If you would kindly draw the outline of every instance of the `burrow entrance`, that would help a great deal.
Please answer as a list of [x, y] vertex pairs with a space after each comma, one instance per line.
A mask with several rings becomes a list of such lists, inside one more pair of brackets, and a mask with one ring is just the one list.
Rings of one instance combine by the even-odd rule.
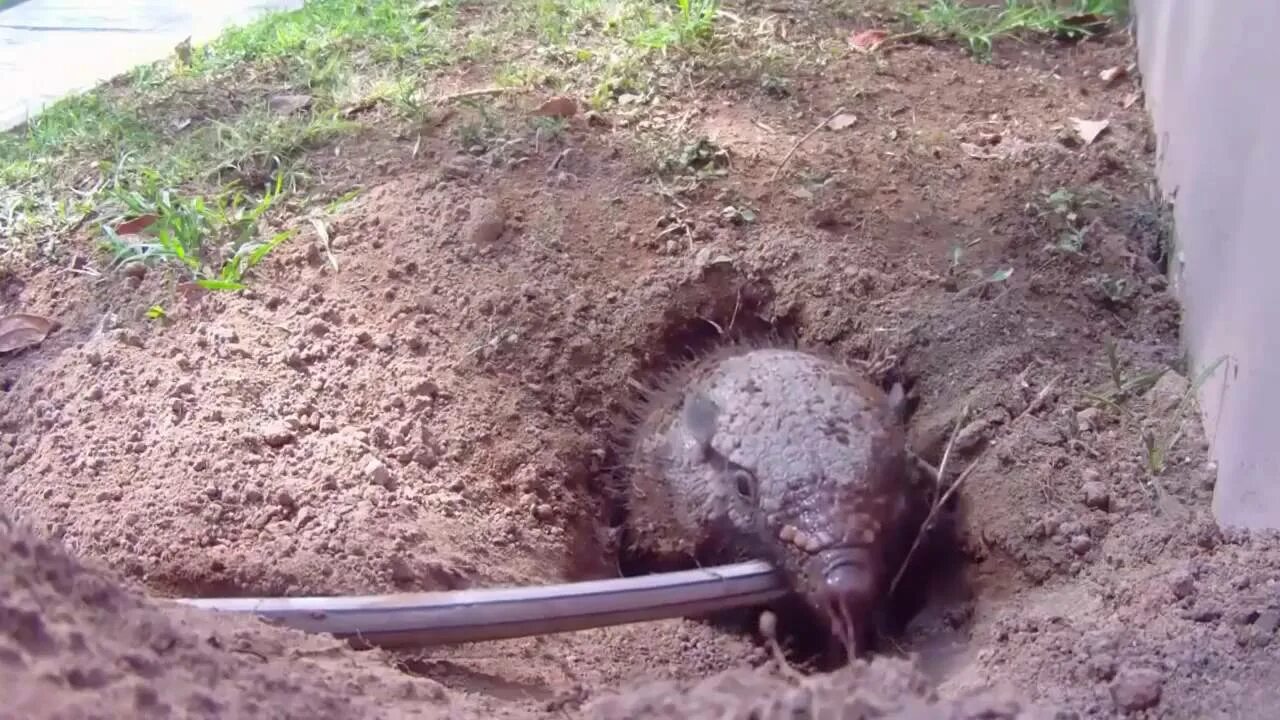
[[[681, 367], [728, 345], [795, 347], [823, 354], [833, 351], [828, 346], [806, 342], [803, 306], [779, 307], [774, 289], [768, 282], [743, 279], [730, 272], [711, 273], [703, 282], [682, 287], [671, 301], [631, 377], [628, 406], [638, 408], [644, 391], [667, 381]], [[957, 502], [954, 496], [929, 519], [930, 530], [923, 534], [890, 598], [883, 604], [887, 610], [878, 621], [878, 642], [871, 652], [896, 652], [905, 648], [900, 641], [909, 625], [936, 597], [948, 602], [967, 595], [962, 569], [965, 564], [956, 538]], [[633, 481], [626, 463], [637, 417], [633, 415], [621, 419], [611, 432], [604, 469], [595, 487], [601, 494], [619, 570], [627, 576], [692, 569], [702, 564], [697, 557], [661, 557], [635, 550], [628, 541], [628, 514], [625, 499], [627, 486]], [[768, 608], [779, 616], [779, 639], [789, 662], [815, 670], [828, 670], [845, 660], [831, 655], [825, 626], [798, 597], [785, 599]], [[887, 365], [876, 358], [834, 355], [838, 360], [868, 369], [868, 374], [887, 390], [898, 382], [908, 391], [907, 421], [918, 407], [919, 399], [912, 391], [916, 382], [899, 359]], [[701, 619], [732, 633], [757, 634], [761, 607], [719, 613]], [[912, 464], [907, 481], [920, 486], [935, 483]], [[922, 513], [906, 534], [905, 542], [910, 545], [926, 518]], [[921, 491], [941, 495], [936, 488]]]

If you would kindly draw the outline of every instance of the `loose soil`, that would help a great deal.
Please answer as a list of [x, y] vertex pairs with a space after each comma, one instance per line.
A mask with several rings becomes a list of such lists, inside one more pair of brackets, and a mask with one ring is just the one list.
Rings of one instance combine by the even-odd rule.
[[[334, 190], [369, 185], [328, 227], [329, 245], [309, 231], [268, 259], [247, 294], [181, 296], [164, 322], [145, 319], [147, 306], [174, 293], [162, 271], [103, 280], [48, 267], [8, 277], [0, 309], [55, 316], [64, 326], [38, 348], [2, 358], [0, 501], [22, 531], [5, 524], [0, 659], [21, 717], [166, 716], [782, 717], [1027, 717], [1033, 702], [1055, 718], [1264, 718], [1280, 674], [1273, 637], [1280, 624], [1280, 547], [1274, 538], [1217, 529], [1208, 512], [1215, 476], [1179, 364], [1178, 315], [1159, 262], [1168, 227], [1150, 183], [1154, 147], [1132, 75], [1109, 84], [1098, 73], [1133, 61], [1125, 35], [1082, 43], [998, 47], [996, 63], [977, 64], [952, 46], [896, 45], [873, 58], [854, 53], [792, 76], [785, 96], [726, 79], [663, 97], [638, 124], [623, 109], [573, 118], [561, 136], [469, 155], [453, 138], [465, 111], [421, 137], [358, 136], [320, 174]], [[912, 388], [914, 446], [935, 463], [959, 419], [948, 477], [972, 465], [959, 492], [957, 557], [938, 567], [927, 605], [886, 654], [904, 656], [798, 681], [751, 634], [691, 619], [393, 656], [352, 651], [294, 633], [171, 609], [139, 597], [326, 594], [463, 588], [616, 576], [620, 564], [605, 486], [619, 481], [616, 443], [634, 396], [629, 387], [732, 335], [785, 334]], [[657, 176], [639, 138], [656, 127], [707, 138], [725, 152], [722, 177]], [[1155, 383], [1103, 404], [1088, 395], [1115, 387], [1106, 349], [1113, 341], [1122, 379], [1173, 366]], [[822, 16], [794, 24], [791, 37], [844, 37], [852, 23]], [[815, 133], [773, 178], [794, 142], [843, 105], [853, 126]], [[1069, 118], [1110, 119], [1109, 129], [1087, 147], [1073, 136]], [[524, 117], [544, 99], [517, 95], [492, 101], [508, 117]], [[1157, 447], [1178, 438], [1157, 474], [1143, 436]], [[1049, 249], [1082, 228], [1082, 247]]]

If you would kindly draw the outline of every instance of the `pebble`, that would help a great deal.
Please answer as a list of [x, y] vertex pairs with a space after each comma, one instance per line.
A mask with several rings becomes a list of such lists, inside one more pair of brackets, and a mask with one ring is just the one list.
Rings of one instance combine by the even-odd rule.
[[1255, 628], [1260, 632], [1269, 635], [1273, 634], [1280, 626], [1280, 610], [1269, 609], [1260, 613], [1254, 624]]
[[1093, 547], [1093, 543], [1090, 536], [1081, 534], [1073, 536], [1070, 540], [1070, 549], [1078, 555], [1086, 555]]
[[144, 343], [140, 335], [124, 328], [113, 332], [114, 339], [120, 344], [137, 348], [144, 348]]
[[1121, 671], [1111, 686], [1111, 695], [1116, 707], [1123, 712], [1130, 713], [1151, 708], [1159, 703], [1162, 691], [1163, 677], [1155, 670], [1130, 668]]
[[270, 421], [263, 425], [260, 431], [260, 436], [263, 442], [271, 447], [278, 448], [293, 442], [297, 436], [285, 421], [277, 419]]
[[1095, 407], [1091, 407], [1083, 410], [1078, 413], [1076, 419], [1077, 425], [1083, 430], [1096, 430], [1100, 428], [1103, 418], [1101, 410]]
[[1154, 410], [1165, 412], [1174, 410], [1183, 400], [1189, 389], [1189, 384], [1186, 378], [1179, 374], [1170, 370], [1163, 373], [1154, 386], [1148, 391], [1146, 396]]
[[1082, 488], [1082, 493], [1085, 505], [1091, 508], [1105, 511], [1109, 509], [1111, 500], [1106, 487], [1102, 482], [1094, 480], [1090, 480], [1083, 483]]
[[1176, 599], [1183, 599], [1193, 594], [1195, 589], [1194, 579], [1190, 573], [1184, 570], [1173, 572], [1170, 578], [1170, 588], [1173, 594]]
[[392, 481], [392, 475], [390, 470], [386, 465], [376, 458], [370, 457], [365, 463], [362, 470], [364, 475], [371, 483], [385, 487], [389, 487]]

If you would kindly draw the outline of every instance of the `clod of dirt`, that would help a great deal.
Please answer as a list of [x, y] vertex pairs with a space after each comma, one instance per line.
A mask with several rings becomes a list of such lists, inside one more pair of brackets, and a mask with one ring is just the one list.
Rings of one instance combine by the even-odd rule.
[[478, 246], [487, 246], [498, 240], [502, 235], [506, 226], [506, 217], [502, 207], [496, 200], [485, 197], [478, 197], [472, 201], [470, 208], [470, 216], [467, 223], [465, 234], [469, 241]]
[[0, 665], [0, 697], [4, 698], [6, 716], [26, 718], [167, 717], [266, 717], [291, 718], [396, 716], [425, 718], [450, 716], [451, 700], [435, 681], [409, 678], [388, 668], [383, 653], [356, 654], [335, 641], [266, 626], [250, 619], [219, 617], [178, 607], [161, 608], [129, 593], [100, 574], [73, 561], [61, 548], [39, 540], [0, 514]]
[[260, 435], [263, 442], [267, 445], [274, 448], [279, 448], [291, 443], [296, 439], [296, 434], [286, 421], [277, 419], [270, 421], [263, 426]]
[[795, 681], [761, 671], [733, 670], [696, 683], [667, 682], [644, 685], [627, 693], [603, 697], [584, 708], [584, 717], [614, 720], [641, 718], [657, 720], [662, 718], [782, 720], [796, 718], [826, 718], [832, 720], [1046, 720], [1055, 716], [1046, 710], [1030, 706], [1008, 693], [986, 689], [943, 702], [934, 694], [929, 683], [906, 661], [881, 657], [869, 662], [857, 661], [835, 673], [812, 676]]
[[1117, 708], [1123, 712], [1130, 713], [1151, 708], [1159, 703], [1161, 696], [1163, 679], [1161, 674], [1155, 670], [1138, 668], [1140, 669], [1121, 669], [1111, 687], [1111, 694]]
[[572, 98], [564, 96], [557, 96], [549, 99], [542, 103], [535, 112], [536, 115], [548, 117], [561, 118], [568, 118], [576, 114], [578, 108], [576, 101]]
[[1081, 490], [1083, 497], [1084, 503], [1087, 507], [1105, 511], [1109, 509], [1111, 500], [1110, 495], [1105, 484], [1097, 480], [1086, 480], [1083, 484]]
[[769, 559], [784, 572], [812, 610], [830, 621], [831, 629], [848, 645], [865, 648], [876, 612], [901, 559], [898, 536], [916, 531], [911, 522], [913, 505], [906, 474], [900, 387], [890, 397], [851, 369], [797, 350], [732, 348], [701, 359], [667, 381], [652, 397], [633, 440], [629, 526], [637, 549], [658, 554], [681, 553], [704, 562], [723, 562], [751, 556]]

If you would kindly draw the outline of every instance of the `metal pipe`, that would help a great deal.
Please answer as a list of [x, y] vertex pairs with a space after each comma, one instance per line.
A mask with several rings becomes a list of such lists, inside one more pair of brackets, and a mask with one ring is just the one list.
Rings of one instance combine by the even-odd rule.
[[789, 591], [778, 573], [766, 562], [751, 562], [680, 572], [544, 586], [362, 596], [278, 598], [219, 598], [177, 599], [178, 603], [213, 611], [254, 614], [270, 622], [312, 633], [331, 634], [366, 646], [398, 647], [446, 644], [513, 638], [696, 615], [722, 610], [760, 605], [783, 596]]

